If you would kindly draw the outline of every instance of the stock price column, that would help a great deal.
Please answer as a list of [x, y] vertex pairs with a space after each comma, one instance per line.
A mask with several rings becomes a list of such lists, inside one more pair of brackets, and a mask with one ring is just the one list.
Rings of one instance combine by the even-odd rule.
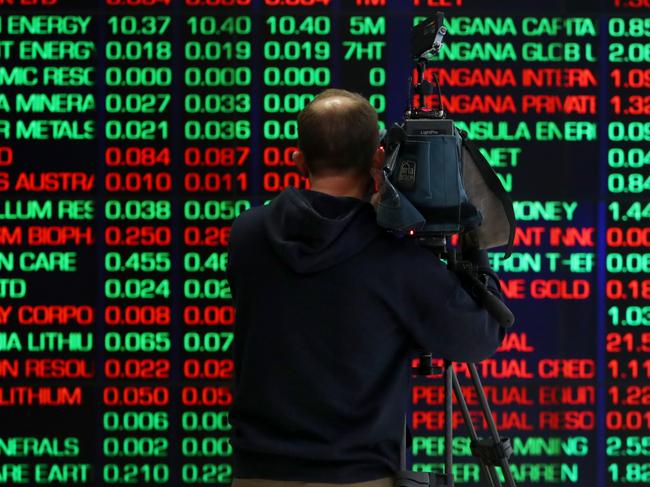
[[96, 20], [82, 7], [73, 15], [62, 14], [44, 15], [38, 11], [39, 3], [9, 5], [0, 1], [0, 414], [2, 418], [0, 480], [7, 485], [89, 484], [93, 481], [94, 439], [88, 426], [96, 422], [93, 383], [95, 378], [94, 355], [97, 344], [93, 326], [96, 322], [95, 291], [91, 285], [97, 278], [93, 263], [96, 259], [94, 224], [95, 214], [95, 188], [94, 163], [97, 151], [95, 72], [96, 50], [93, 34]]
[[[233, 339], [234, 309], [226, 273], [228, 262], [227, 249], [232, 221], [252, 205], [248, 197], [253, 161], [251, 154], [252, 134], [252, 86], [254, 73], [251, 61], [253, 50], [253, 20], [245, 6], [235, 10], [218, 8], [185, 8], [182, 73], [183, 77], [183, 146], [182, 297], [182, 335], [181, 440], [181, 479], [184, 484], [228, 484], [232, 479], [231, 457], [232, 451], [229, 441], [228, 409], [232, 403], [232, 384], [234, 365], [231, 355]], [[188, 0], [185, 5], [192, 7], [197, 4]]]
[[104, 360], [99, 364], [104, 380], [101, 395], [101, 452], [100, 477], [104, 484], [154, 485], [167, 483], [173, 475], [167, 460], [174, 445], [170, 443], [170, 354], [172, 239], [172, 154], [170, 144], [173, 68], [172, 17], [161, 1], [158, 9], [121, 6], [138, 4], [107, 0], [103, 27], [106, 38], [102, 56], [105, 95], [103, 136], [105, 173], [102, 203], [103, 207], [104, 267], [104, 306], [102, 323]]
[[332, 19], [325, 8], [329, 4], [328, 0], [297, 2], [286, 2], [291, 8], [278, 7], [286, 3], [273, 0], [265, 0], [265, 5], [275, 8], [266, 9], [269, 15], [264, 17], [263, 34], [263, 81], [262, 98], [264, 118], [262, 122], [263, 150], [262, 158], [263, 170], [261, 187], [263, 194], [272, 197], [287, 187], [309, 188], [309, 181], [300, 175], [291, 159], [291, 155], [297, 146], [297, 115], [316, 94], [332, 85]]
[[[607, 179], [606, 282], [607, 350], [607, 408], [605, 420], [607, 431], [606, 448], [608, 485], [647, 485], [650, 481], [650, 437], [648, 433], [650, 429], [650, 385], [650, 332], [645, 331], [650, 324], [650, 280], [648, 276], [650, 269], [650, 172], [650, 98], [648, 94], [650, 87], [650, 21], [647, 10], [631, 10], [625, 13], [619, 10], [608, 22], [609, 50], [609, 113], [607, 161], [608, 172]], [[623, 2], [630, 6], [636, 2]]]
[[[387, 65], [386, 18], [387, 8], [381, 2], [371, 3], [367, 2], [363, 3], [356, 0], [343, 0], [340, 7], [341, 12], [338, 18], [338, 28], [340, 33], [341, 43], [340, 61], [338, 85], [344, 87], [349, 91], [358, 92], [365, 96], [378, 113], [380, 129], [385, 127], [387, 103], [386, 98]], [[404, 48], [403, 55], [408, 57], [408, 52]], [[394, 71], [390, 75], [395, 76], [400, 74]], [[398, 100], [406, 100], [405, 95]], [[408, 73], [401, 73], [405, 78]]]

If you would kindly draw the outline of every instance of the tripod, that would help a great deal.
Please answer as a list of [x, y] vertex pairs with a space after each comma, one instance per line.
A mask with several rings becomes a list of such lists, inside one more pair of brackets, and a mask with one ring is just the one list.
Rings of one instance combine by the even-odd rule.
[[[432, 353], [421, 353], [416, 371], [417, 375], [426, 376], [442, 372], [444, 377], [445, 431], [445, 474], [435, 473], [414, 472], [406, 470], [406, 437], [407, 425], [405, 416], [402, 442], [400, 452], [400, 470], [395, 487], [454, 487], [452, 443], [453, 437], [453, 415], [452, 392], [456, 398], [471, 440], [470, 446], [472, 455], [478, 459], [482, 476], [490, 487], [501, 487], [502, 483], [496, 469], [497, 465], [501, 468], [507, 487], [516, 487], [508, 462], [513, 451], [509, 438], [501, 438], [496, 427], [475, 363], [467, 363], [473, 387], [478, 397], [482, 413], [488, 426], [490, 436], [485, 438], [478, 437], [474, 423], [471, 418], [467, 404], [451, 361], [444, 360], [442, 368], [432, 366]], [[506, 327], [511, 326], [514, 320], [512, 314], [501, 301], [482, 287], [482, 283], [475, 277], [467, 263], [457, 261], [454, 249], [446, 250], [446, 239], [428, 237], [420, 239], [421, 243], [439, 255], [447, 258], [448, 268], [457, 273], [463, 282], [472, 289], [478, 300]]]
[[502, 484], [495, 467], [500, 467], [508, 487], [515, 487], [515, 483], [510, 470], [508, 460], [512, 453], [512, 449], [509, 438], [501, 438], [498, 432], [485, 395], [475, 363], [467, 363], [474, 389], [477, 394], [483, 415], [488, 425], [490, 437], [484, 438], [478, 437], [474, 423], [471, 418], [468, 407], [455, 371], [452, 362], [445, 360], [442, 368], [432, 366], [432, 354], [425, 353], [420, 356], [416, 375], [430, 375], [443, 372], [444, 380], [445, 426], [445, 474], [435, 473], [414, 472], [406, 470], [406, 417], [405, 419], [401, 449], [400, 472], [397, 479], [396, 487], [454, 487], [452, 446], [453, 434], [453, 420], [452, 390], [456, 398], [471, 440], [470, 446], [472, 453], [478, 460], [483, 478], [490, 487], [501, 487]]

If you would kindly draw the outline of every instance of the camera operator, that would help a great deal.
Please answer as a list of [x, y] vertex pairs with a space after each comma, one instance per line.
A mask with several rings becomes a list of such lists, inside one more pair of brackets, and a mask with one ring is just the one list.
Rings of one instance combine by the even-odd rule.
[[[492, 355], [503, 339], [504, 330], [461, 286], [458, 279], [433, 253], [407, 238], [399, 238], [379, 228], [370, 195], [374, 186], [372, 176], [384, 164], [384, 150], [379, 146], [378, 115], [364, 97], [346, 91], [329, 89], [318, 95], [298, 116], [299, 148], [293, 158], [298, 169], [311, 180], [311, 190], [286, 189], [268, 204], [245, 212], [232, 225], [228, 275], [236, 307], [234, 403], [230, 415], [233, 432], [234, 487], [290, 486], [307, 483], [354, 484], [365, 487], [392, 487], [397, 470], [404, 416], [410, 396], [411, 361], [422, 348], [435, 356], [457, 361], [479, 361]], [[474, 251], [473, 256], [481, 266], [487, 266], [486, 251]], [[497, 283], [490, 277], [490, 289], [498, 295]]]

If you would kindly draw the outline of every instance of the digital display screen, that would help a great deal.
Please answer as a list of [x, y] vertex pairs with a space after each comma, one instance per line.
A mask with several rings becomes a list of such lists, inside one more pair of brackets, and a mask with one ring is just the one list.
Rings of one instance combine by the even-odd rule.
[[[479, 0], [0, 0], [0, 485], [218, 485], [232, 482], [229, 410], [232, 401], [234, 309], [225, 273], [230, 225], [242, 211], [265, 202], [288, 186], [309, 187], [289, 158], [297, 143], [297, 114], [319, 91], [335, 86], [364, 94], [378, 111], [382, 127], [401, 121], [408, 102], [409, 83], [418, 82], [409, 54], [410, 27], [439, 10], [445, 13], [448, 32], [439, 56], [425, 72], [425, 79], [439, 78], [445, 110], [478, 145], [512, 197], [518, 225], [512, 257], [495, 250], [490, 257], [517, 321], [498, 353], [478, 366], [498, 429], [512, 441], [511, 471], [518, 485], [630, 486], [650, 484], [650, 84], [650, 2], [646, 0], [487, 1]], [[444, 463], [443, 380], [439, 378], [414, 378], [408, 419], [414, 436], [408, 463], [417, 471], [440, 471]], [[457, 484], [479, 485], [479, 469], [471, 454], [460, 410], [455, 407], [454, 474]], [[478, 418], [479, 402], [470, 389], [465, 366], [457, 368], [473, 416]], [[437, 95], [421, 101], [416, 95], [414, 103], [438, 104]], [[479, 419], [479, 435], [487, 436], [486, 424]]]

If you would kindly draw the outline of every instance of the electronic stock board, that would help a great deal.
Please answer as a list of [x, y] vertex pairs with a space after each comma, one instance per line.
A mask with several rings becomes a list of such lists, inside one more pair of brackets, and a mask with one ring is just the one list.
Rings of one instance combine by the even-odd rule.
[[[289, 159], [296, 142], [296, 114], [315, 94], [329, 86], [360, 92], [369, 99], [386, 127], [403, 117], [412, 65], [408, 56], [408, 32], [413, 23], [442, 9], [449, 32], [439, 58], [424, 75], [438, 74], [448, 114], [475, 140], [513, 198], [519, 224], [512, 257], [493, 251], [491, 260], [518, 321], [497, 354], [479, 365], [499, 431], [513, 439], [513, 474], [520, 486], [553, 485], [599, 486], [646, 485], [650, 482], [650, 282], [649, 223], [650, 215], [650, 2], [646, 0], [569, 1], [389, 0], [0, 0], [0, 485], [227, 485], [232, 479], [227, 413], [232, 400], [234, 312], [225, 273], [229, 232], [233, 218], [251, 206], [262, 204], [287, 186], [308, 187]], [[413, 429], [412, 466], [423, 472], [442, 467], [442, 380], [416, 379], [411, 393], [409, 419]], [[456, 482], [476, 486], [479, 468], [471, 462], [468, 437], [460, 424], [454, 442]], [[471, 411], [478, 411], [476, 396], [468, 393]]]

